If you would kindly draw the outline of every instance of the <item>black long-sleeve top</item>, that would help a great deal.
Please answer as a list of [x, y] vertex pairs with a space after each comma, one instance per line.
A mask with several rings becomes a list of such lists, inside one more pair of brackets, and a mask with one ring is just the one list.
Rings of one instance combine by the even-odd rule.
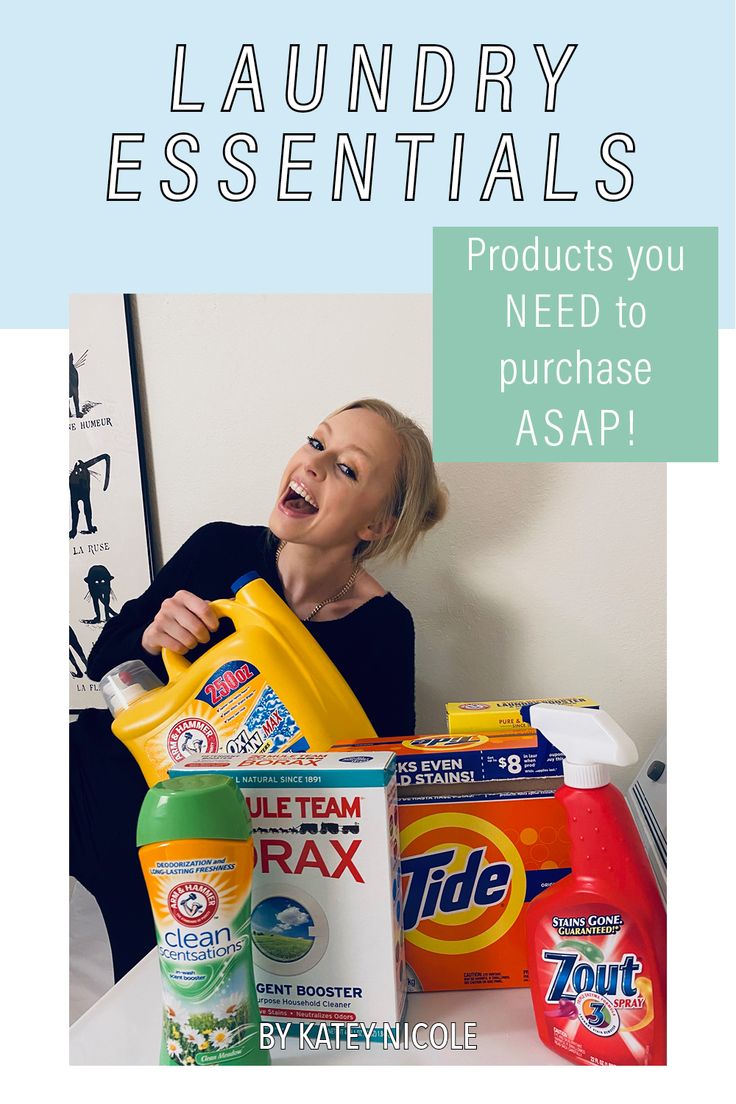
[[[232, 583], [246, 572], [255, 571], [283, 598], [283, 590], [275, 562], [276, 542], [268, 529], [216, 521], [197, 530], [161, 570], [150, 586], [139, 598], [126, 602], [118, 615], [107, 623], [90, 654], [87, 667], [90, 678], [98, 681], [106, 672], [125, 660], [140, 658], [165, 681], [166, 676], [160, 656], [152, 656], [142, 648], [141, 635], [154, 618], [164, 600], [183, 588], [208, 601], [230, 596]], [[356, 695], [379, 736], [414, 734], [415, 722], [414, 681], [414, 627], [410, 612], [391, 593], [373, 598], [342, 619], [306, 623], [306, 627], [334, 663]], [[192, 661], [233, 629], [226, 619], [212, 636], [208, 645], [199, 645], [186, 655]]]

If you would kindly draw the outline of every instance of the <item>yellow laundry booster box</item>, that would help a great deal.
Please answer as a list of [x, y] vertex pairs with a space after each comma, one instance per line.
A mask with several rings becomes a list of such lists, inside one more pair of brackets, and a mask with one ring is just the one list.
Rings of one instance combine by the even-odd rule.
[[598, 708], [598, 702], [586, 697], [541, 698], [540, 699], [468, 701], [446, 703], [447, 726], [449, 734], [491, 734], [509, 732], [520, 734], [534, 732], [533, 728], [523, 721], [520, 710], [522, 706], [541, 703], [577, 706], [585, 708]]

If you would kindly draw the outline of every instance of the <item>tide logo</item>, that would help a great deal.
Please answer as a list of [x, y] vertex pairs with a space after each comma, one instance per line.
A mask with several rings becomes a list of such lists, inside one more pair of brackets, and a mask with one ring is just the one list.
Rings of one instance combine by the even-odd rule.
[[494, 825], [477, 816], [453, 811], [420, 817], [401, 831], [403, 899], [403, 926], [406, 940], [417, 947], [444, 955], [469, 954], [487, 947], [502, 937], [515, 923], [525, 900], [526, 876], [522, 859], [512, 841]]

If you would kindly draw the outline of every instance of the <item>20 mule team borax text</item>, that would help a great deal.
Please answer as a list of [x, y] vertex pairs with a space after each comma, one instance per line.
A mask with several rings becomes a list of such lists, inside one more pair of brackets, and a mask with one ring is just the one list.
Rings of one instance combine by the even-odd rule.
[[[390, 136], [367, 130], [358, 138], [343, 130], [327, 136], [314, 129], [282, 133], [279, 163], [258, 166], [278, 201], [311, 201], [314, 191], [309, 187], [314, 151], [322, 168], [327, 147], [332, 165], [331, 201], [340, 202], [349, 186], [361, 202], [372, 199], [376, 165], [395, 174], [397, 192], [405, 203], [416, 199], [420, 166], [430, 162], [435, 177], [439, 170], [449, 202], [460, 200], [467, 131], [397, 130]], [[451, 49], [441, 44], [417, 44], [415, 57], [400, 51], [395, 69], [411, 65], [411, 70], [398, 73], [405, 86], [403, 99], [395, 109], [402, 124], [408, 111], [423, 118], [455, 102], [456, 61]], [[365, 107], [379, 117], [396, 107], [394, 46], [388, 43], [371, 55], [363, 44], [353, 44], [351, 59], [339, 57], [329, 65], [345, 81], [347, 118]], [[483, 118], [490, 105], [502, 114], [511, 112], [517, 52], [507, 44], [480, 44], [470, 119]], [[286, 69], [285, 108], [299, 116], [320, 110], [328, 87], [328, 45], [320, 43], [303, 58], [300, 44], [290, 44]], [[484, 149], [485, 175], [468, 184], [465, 172], [464, 193], [472, 188], [480, 202], [490, 201], [499, 182], [506, 185], [514, 201], [524, 200], [523, 174], [513, 132], [505, 131], [490, 141], [484, 129], [475, 139]], [[139, 201], [144, 192], [134, 184], [144, 166], [145, 130], [131, 130], [111, 133], [107, 187], [107, 201]], [[262, 83], [255, 44], [243, 44], [229, 77], [223, 83], [224, 95], [218, 113], [264, 114], [271, 73]], [[249, 131], [239, 130], [215, 140], [222, 143], [222, 161], [232, 173], [216, 182], [216, 191], [225, 201], [245, 201], [256, 193], [257, 175], [250, 159], [259, 155], [258, 137]], [[635, 139], [626, 131], [614, 131], [592, 140], [598, 149], [604, 175], [591, 185], [599, 199], [613, 203], [627, 198], [633, 189], [634, 173], [622, 154], [636, 153]], [[202, 151], [199, 137], [184, 128], [171, 135], [164, 144], [163, 159], [177, 174], [174, 180], [160, 178], [157, 192], [170, 202], [190, 200], [198, 191], [197, 155]], [[539, 67], [539, 112], [555, 113], [560, 82], [578, 47], [569, 42], [556, 60], [542, 43], [532, 46]], [[561, 133], [549, 131], [543, 180], [534, 179], [535, 195], [543, 188], [543, 201], [575, 202], [579, 193], [567, 178], [562, 186]], [[207, 105], [185, 80], [187, 44], [175, 45], [170, 112], [202, 115]]]

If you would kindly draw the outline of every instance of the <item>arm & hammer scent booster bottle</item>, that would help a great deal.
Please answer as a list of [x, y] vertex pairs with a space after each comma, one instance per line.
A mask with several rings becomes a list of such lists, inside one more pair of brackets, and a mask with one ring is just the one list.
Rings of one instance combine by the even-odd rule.
[[572, 873], [533, 901], [526, 916], [530, 983], [538, 1032], [546, 1046], [572, 1061], [587, 1065], [664, 1065], [666, 1060], [666, 920], [664, 907], [647, 855], [623, 795], [609, 782], [607, 764], [622, 766], [634, 763], [638, 756], [633, 742], [606, 712], [553, 705], [523, 706], [524, 719], [564, 754], [564, 784], [554, 795], [566, 811], [570, 839]]
[[147, 792], [140, 811], [137, 832], [139, 855], [154, 916], [163, 992], [163, 1019], [160, 1065], [270, 1065], [268, 1052], [260, 1049], [260, 1020], [253, 976], [251, 933], [251, 887], [254, 857], [250, 818], [242, 795], [231, 778], [204, 773], [160, 782]]
[[164, 687], [142, 661], [132, 660], [119, 665], [100, 679], [101, 692], [113, 715], [112, 731], [134, 755], [149, 786], [168, 777], [168, 771], [190, 756], [214, 753], [233, 755], [261, 753], [328, 751], [338, 734], [351, 733], [359, 740], [377, 737], [368, 718], [348, 684], [309, 631], [264, 579], [252, 572], [239, 578], [232, 587], [236, 599], [220, 599], [209, 604], [218, 617], [231, 619], [235, 630], [192, 662], [163, 648], [161, 656], [170, 680]]

